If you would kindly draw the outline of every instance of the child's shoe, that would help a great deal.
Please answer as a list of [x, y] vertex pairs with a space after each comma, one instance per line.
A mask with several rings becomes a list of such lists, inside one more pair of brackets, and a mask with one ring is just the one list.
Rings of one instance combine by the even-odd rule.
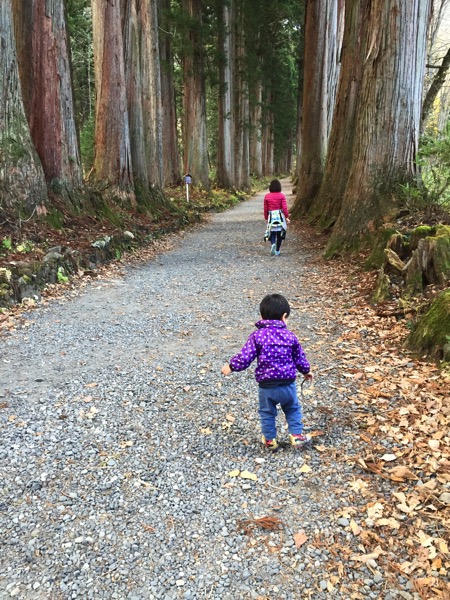
[[289, 437], [291, 444], [294, 448], [301, 448], [303, 447], [311, 441], [311, 436], [302, 434], [290, 434]]
[[276, 250], [275, 253], [276, 256], [279, 256], [280, 254], [280, 250]]
[[276, 244], [272, 244], [271, 249], [270, 255], [271, 254], [273, 257], [276, 253]]
[[276, 438], [270, 440], [266, 440], [266, 439], [263, 435], [262, 437], [262, 442], [265, 446], [267, 448], [272, 451], [274, 451], [278, 450], [278, 442], [277, 442]]

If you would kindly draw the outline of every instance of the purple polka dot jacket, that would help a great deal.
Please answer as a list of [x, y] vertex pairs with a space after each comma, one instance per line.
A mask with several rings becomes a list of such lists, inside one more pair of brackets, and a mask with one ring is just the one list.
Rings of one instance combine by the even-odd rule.
[[297, 370], [304, 374], [310, 373], [310, 365], [300, 344], [295, 335], [287, 329], [286, 324], [280, 320], [260, 320], [255, 324], [257, 329], [251, 334], [240, 352], [230, 359], [229, 364], [232, 371], [241, 371], [247, 369], [256, 357], [257, 359], [257, 366], [255, 370], [255, 378], [258, 383], [262, 383], [281, 380], [296, 380]]

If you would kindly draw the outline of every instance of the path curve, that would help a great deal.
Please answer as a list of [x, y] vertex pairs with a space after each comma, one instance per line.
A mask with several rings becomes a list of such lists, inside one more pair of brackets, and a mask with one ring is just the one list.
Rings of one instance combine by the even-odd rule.
[[[332, 374], [323, 335], [333, 330], [333, 323], [324, 324], [319, 307], [330, 307], [331, 298], [318, 298], [313, 283], [323, 276], [316, 252], [291, 230], [279, 257], [271, 257], [263, 238], [262, 198], [260, 194], [229, 211], [211, 216], [207, 224], [176, 237], [176, 246], [148, 263], [126, 267], [124, 277], [98, 279], [73, 299], [53, 302], [28, 315], [28, 324], [0, 339], [0, 416], [2, 431], [0, 451], [0, 504], [0, 598], [40, 599], [75, 598], [146, 600], [150, 599], [327, 598], [328, 573], [333, 557], [327, 546], [336, 536], [336, 509], [345, 504], [352, 466], [339, 455], [352, 452], [342, 424], [330, 418], [330, 406], [339, 399], [330, 383]], [[315, 372], [329, 375], [317, 378], [314, 395], [306, 398], [304, 407], [306, 430], [324, 430], [319, 444], [336, 448], [334, 453], [318, 452], [295, 453], [286, 445], [274, 456], [261, 447], [253, 369], [222, 379], [220, 366], [242, 346], [258, 317], [258, 303], [268, 292], [284, 292], [293, 306], [289, 326], [301, 340]], [[279, 532], [255, 528], [246, 535], [241, 520], [267, 515], [279, 517], [284, 527]], [[228, 476], [234, 470], [254, 472], [257, 481]], [[303, 530], [309, 541], [296, 549], [294, 535]], [[365, 597], [381, 597], [369, 585]], [[288, 437], [280, 418], [279, 427], [282, 441]], [[284, 181], [284, 191], [290, 196], [289, 183]], [[319, 538], [324, 546], [309, 544]]]

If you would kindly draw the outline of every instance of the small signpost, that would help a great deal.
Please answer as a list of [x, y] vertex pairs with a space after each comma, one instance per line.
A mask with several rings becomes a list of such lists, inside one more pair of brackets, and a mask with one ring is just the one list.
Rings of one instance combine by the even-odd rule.
[[186, 201], [189, 202], [189, 185], [192, 184], [192, 177], [188, 172], [184, 177], [184, 182], [186, 186]]

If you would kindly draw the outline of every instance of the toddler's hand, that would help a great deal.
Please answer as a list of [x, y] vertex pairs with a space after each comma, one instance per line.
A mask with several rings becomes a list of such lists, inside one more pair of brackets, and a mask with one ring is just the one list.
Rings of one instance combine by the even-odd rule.
[[286, 218], [286, 223], [289, 224], [290, 224], [291, 220], [288, 218]]
[[221, 370], [221, 373], [225, 376], [229, 375], [232, 371], [229, 364], [228, 363], [224, 365]]
[[313, 374], [311, 373], [306, 373], [308, 374], [304, 374], [304, 379], [308, 381], [312, 380], [313, 378]]

